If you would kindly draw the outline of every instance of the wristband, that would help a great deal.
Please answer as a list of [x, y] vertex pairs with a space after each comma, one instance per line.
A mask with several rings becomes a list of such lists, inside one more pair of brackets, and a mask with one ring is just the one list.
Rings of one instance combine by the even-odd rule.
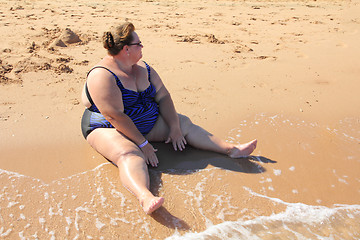
[[140, 148], [141, 148], [148, 144], [148, 140], [146, 138], [145, 141], [141, 144], [137, 146]]

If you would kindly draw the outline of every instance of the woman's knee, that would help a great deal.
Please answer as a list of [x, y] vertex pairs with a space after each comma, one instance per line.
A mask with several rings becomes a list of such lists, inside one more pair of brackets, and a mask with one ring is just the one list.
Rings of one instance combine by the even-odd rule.
[[132, 142], [130, 141], [113, 129], [96, 129], [88, 136], [87, 140], [93, 148], [106, 158], [118, 166], [118, 164], [122, 161], [136, 157], [144, 158], [142, 151]]
[[122, 147], [116, 151], [116, 152], [114, 155], [114, 163], [117, 165], [124, 163], [128, 161], [132, 161], [135, 158], [139, 158], [144, 159], [144, 156], [141, 150], [136, 147], [130, 146], [132, 147], [126, 148], [127, 147]]
[[186, 135], [189, 131], [193, 125], [193, 124], [190, 118], [184, 115], [180, 114], [178, 114], [179, 117], [180, 127], [184, 135]]

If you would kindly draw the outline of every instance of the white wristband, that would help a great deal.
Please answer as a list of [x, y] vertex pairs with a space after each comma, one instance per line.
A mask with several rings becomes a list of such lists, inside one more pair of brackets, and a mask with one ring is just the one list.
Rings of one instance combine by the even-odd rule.
[[148, 140], [147, 139], [141, 144], [137, 146], [140, 148], [141, 148], [148, 144]]

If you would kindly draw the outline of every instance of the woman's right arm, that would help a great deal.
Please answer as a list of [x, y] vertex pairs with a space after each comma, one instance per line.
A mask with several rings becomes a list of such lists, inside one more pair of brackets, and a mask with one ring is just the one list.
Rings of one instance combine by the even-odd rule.
[[[113, 75], [105, 70], [103, 69], [94, 69], [89, 75], [87, 81], [88, 88], [91, 96], [95, 104], [101, 113], [115, 128], [117, 130], [126, 136], [138, 146], [143, 143], [146, 139], [139, 131], [131, 119], [124, 113], [124, 109], [121, 92], [117, 85]], [[156, 166], [158, 162], [155, 152], [155, 150], [150, 143], [141, 148], [144, 154], [146, 162], [152, 164], [150, 165]]]

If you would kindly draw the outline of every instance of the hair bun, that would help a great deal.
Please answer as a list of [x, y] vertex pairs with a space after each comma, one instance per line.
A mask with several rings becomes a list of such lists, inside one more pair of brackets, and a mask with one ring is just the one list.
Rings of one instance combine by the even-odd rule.
[[103, 40], [104, 44], [104, 48], [109, 49], [113, 48], [115, 44], [113, 36], [111, 32], [105, 32], [103, 38], [104, 42]]

